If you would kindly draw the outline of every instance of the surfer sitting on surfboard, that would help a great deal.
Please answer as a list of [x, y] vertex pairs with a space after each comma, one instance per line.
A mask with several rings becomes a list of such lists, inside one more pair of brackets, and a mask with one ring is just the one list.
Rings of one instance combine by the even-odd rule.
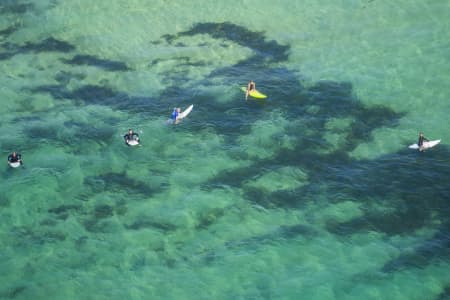
[[132, 141], [139, 141], [139, 135], [136, 133], [131, 129], [129, 129], [128, 133], [124, 135], [124, 137], [125, 143], [129, 146], [130, 146], [129, 142]]
[[8, 157], [8, 163], [15, 163], [19, 162], [22, 166], [23, 163], [21, 159], [21, 154], [19, 154], [15, 152], [11, 153]]
[[248, 96], [250, 92], [250, 91], [255, 90], [256, 90], [256, 85], [254, 81], [252, 80], [250, 80], [247, 86], [246, 95], [246, 101], [248, 97]]
[[171, 115], [171, 119], [174, 123], [176, 122], [181, 111], [181, 108], [174, 108], [174, 109]]
[[181, 113], [181, 108], [174, 108], [174, 109], [171, 115], [171, 119], [174, 124], [177, 124], [179, 120], [178, 118], [180, 113]]
[[421, 131], [419, 134], [419, 138], [417, 144], [419, 147], [419, 151], [423, 151], [425, 149], [423, 144], [425, 140], [427, 142], [428, 142], [430, 141], [426, 138], [425, 138], [423, 133]]

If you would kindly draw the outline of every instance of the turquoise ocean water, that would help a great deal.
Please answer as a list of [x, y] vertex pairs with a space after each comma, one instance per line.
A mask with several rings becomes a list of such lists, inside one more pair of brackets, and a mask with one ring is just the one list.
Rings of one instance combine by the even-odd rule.
[[[417, 0], [382, 1], [376, 0], [233, 1], [99, 0], [0, 0], [0, 149], [5, 161], [0, 173], [0, 299], [450, 299], [450, 125], [450, 5], [449, 1]], [[420, 130], [430, 139], [442, 139], [442, 144], [421, 154], [406, 147], [416, 141]], [[164, 124], [174, 107], [195, 104], [191, 115], [176, 127]], [[269, 96], [266, 100], [245, 100], [240, 88], [253, 78], [259, 90]], [[142, 147], [128, 148], [121, 138], [129, 127], [140, 133]], [[8, 154], [15, 150], [23, 154], [24, 168], [10, 169], [5, 162]]]

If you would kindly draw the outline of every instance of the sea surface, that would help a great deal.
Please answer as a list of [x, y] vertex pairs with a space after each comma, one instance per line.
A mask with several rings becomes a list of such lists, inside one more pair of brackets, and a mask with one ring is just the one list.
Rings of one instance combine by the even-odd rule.
[[[450, 299], [450, 1], [441, 0], [229, 0], [170, 0], [0, 0], [0, 151], [4, 162], [0, 170], [0, 299], [432, 299]], [[442, 139], [439, 145], [422, 153], [407, 148], [416, 141], [421, 130], [429, 140]], [[185, 108], [193, 103], [193, 112], [177, 126], [165, 123], [174, 107]], [[247, 99], [240, 89], [252, 78], [258, 90], [269, 96], [264, 100]], [[130, 127], [141, 135], [140, 147], [126, 147], [122, 137]], [[5, 160], [11, 151], [22, 153], [23, 168], [9, 169]]]

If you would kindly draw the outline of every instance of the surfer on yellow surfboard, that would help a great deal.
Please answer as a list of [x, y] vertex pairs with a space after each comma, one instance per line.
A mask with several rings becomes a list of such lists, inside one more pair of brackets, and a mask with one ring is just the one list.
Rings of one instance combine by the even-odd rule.
[[240, 88], [246, 93], [245, 99], [247, 100], [247, 99], [249, 95], [252, 97], [259, 99], [263, 99], [267, 97], [267, 96], [263, 94], [256, 90], [256, 85], [254, 81], [252, 80], [250, 80], [247, 86], [248, 87], [244, 87]]

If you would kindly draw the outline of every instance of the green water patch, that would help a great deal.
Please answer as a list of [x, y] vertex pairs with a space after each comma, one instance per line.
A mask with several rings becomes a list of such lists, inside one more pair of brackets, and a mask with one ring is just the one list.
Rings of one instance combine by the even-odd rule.
[[247, 135], [242, 135], [238, 142], [241, 146], [242, 150], [246, 152], [249, 157], [253, 158], [262, 159], [271, 157], [278, 151], [284, 148], [293, 150], [294, 144], [291, 137], [285, 133], [284, 127], [289, 126], [289, 121], [276, 115], [271, 118], [257, 121], [253, 124], [250, 133]]
[[276, 191], [283, 190], [289, 190], [298, 188], [303, 185], [308, 183], [307, 179], [307, 175], [299, 169], [291, 167], [283, 167], [283, 168], [272, 170], [260, 176], [253, 180], [250, 180], [246, 185], [247, 187], [272, 193]]

